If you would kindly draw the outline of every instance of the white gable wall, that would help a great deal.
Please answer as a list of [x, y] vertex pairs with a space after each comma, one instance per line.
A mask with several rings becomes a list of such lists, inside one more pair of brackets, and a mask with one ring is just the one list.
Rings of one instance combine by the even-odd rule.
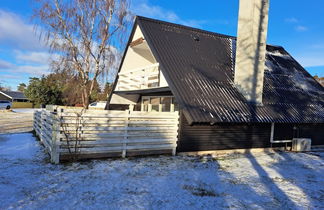
[[[127, 71], [138, 68], [151, 65], [155, 63], [156, 63], [156, 61], [148, 47], [148, 45], [147, 48], [144, 46], [139, 49], [128, 46], [127, 54], [126, 55], [124, 59], [123, 65], [120, 72]], [[134, 41], [142, 37], [144, 37], [139, 27], [140, 26], [137, 26], [132, 41]], [[146, 43], [143, 43], [143, 45], [147, 45]]]
[[[133, 47], [128, 46], [127, 52], [124, 59], [123, 64], [120, 70], [120, 73], [126, 72], [135, 69], [141, 68], [152, 65], [157, 63], [157, 62], [152, 53], [146, 41], [144, 39], [144, 43], [141, 44]], [[117, 94], [113, 94], [111, 99], [110, 104], [132, 104], [136, 103], [136, 99], [139, 96], [133, 97], [128, 94], [125, 98], [126, 95], [121, 94], [115, 95]], [[139, 26], [136, 26], [135, 32], [133, 37], [131, 41], [134, 41], [140, 38], [145, 38]], [[168, 85], [166, 81], [162, 72], [160, 72], [159, 81], [159, 87], [167, 87]], [[116, 91], [120, 90], [118, 85], [122, 85], [121, 83], [117, 81], [117, 84], [115, 90]], [[135, 90], [137, 89], [133, 89], [131, 90]]]
[[159, 83], [160, 87], [168, 87], [168, 84], [164, 76], [162, 70], [160, 73], [160, 79]]
[[[133, 47], [128, 46], [127, 54], [125, 56], [123, 64], [121, 68], [120, 73], [126, 72], [135, 69], [146, 67], [157, 63], [157, 62], [152, 53], [145, 39], [143, 43]], [[139, 26], [136, 26], [135, 32], [133, 37], [131, 41], [134, 41], [140, 38], [145, 38]], [[159, 88], [160, 87], [167, 87], [168, 85], [162, 72], [160, 72]], [[120, 90], [119, 85], [121, 83], [117, 83], [117, 85], [116, 90]]]

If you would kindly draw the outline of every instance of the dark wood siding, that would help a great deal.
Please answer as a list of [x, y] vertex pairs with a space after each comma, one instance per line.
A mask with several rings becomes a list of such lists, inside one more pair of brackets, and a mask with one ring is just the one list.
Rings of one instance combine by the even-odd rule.
[[224, 123], [211, 126], [212, 125], [196, 125], [190, 126], [185, 118], [181, 115], [181, 121], [178, 145], [177, 149], [179, 152], [212, 150], [233, 149], [256, 148], [270, 147], [270, 134], [271, 128], [270, 124], [244, 124]]
[[324, 124], [275, 124], [275, 133], [274, 138], [277, 139], [283, 139], [302, 138], [311, 138], [312, 140], [312, 145], [324, 145]]
[[[199, 151], [230, 149], [264, 148], [270, 147], [270, 143], [271, 123], [255, 123], [251, 124], [245, 123], [224, 123], [213, 125], [194, 125], [190, 126], [184, 116], [181, 114], [178, 146], [177, 148], [178, 152]], [[277, 140], [291, 139], [294, 137], [299, 137], [312, 138], [312, 145], [317, 145], [324, 144], [324, 124], [302, 124], [298, 125], [288, 124], [276, 124], [275, 127], [274, 139]], [[276, 146], [282, 146], [277, 144]]]
[[297, 135], [302, 138], [311, 138], [312, 140], [312, 145], [324, 145], [324, 124], [303, 124], [298, 126], [299, 127]]

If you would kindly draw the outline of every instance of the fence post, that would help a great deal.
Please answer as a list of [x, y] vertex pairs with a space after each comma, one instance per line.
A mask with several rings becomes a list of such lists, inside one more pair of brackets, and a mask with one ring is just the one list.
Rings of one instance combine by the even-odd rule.
[[35, 130], [37, 135], [40, 141], [40, 132], [39, 127], [40, 129], [40, 122], [41, 124], [40, 120], [39, 115], [40, 117], [40, 111], [36, 111], [35, 114]]
[[[174, 111], [176, 112], [171, 112], [174, 114], [175, 118], [178, 122], [177, 125], [177, 130], [176, 128], [177, 133], [176, 137], [177, 139], [179, 134], [180, 128], [179, 129], [180, 125], [180, 116], [178, 111]], [[174, 156], [176, 155], [177, 141], [173, 149], [172, 150], [172, 155]]]
[[33, 116], [33, 129], [37, 137], [36, 121], [36, 117], [37, 113], [36, 115], [37, 111], [34, 111]]
[[40, 131], [39, 138], [40, 136], [40, 140], [43, 144], [43, 138], [44, 132], [43, 131], [45, 126], [43, 126], [44, 124], [44, 112], [46, 111], [42, 110], [41, 109], [40, 118]]
[[37, 136], [39, 137], [39, 133], [38, 126], [40, 122], [38, 120], [39, 111], [35, 111], [34, 114], [34, 129]]
[[54, 114], [51, 114], [52, 122], [52, 140], [51, 147], [52, 145], [51, 152], [51, 162], [57, 164], [59, 163], [60, 147], [60, 139], [58, 135], [58, 134], [60, 131], [60, 125], [58, 120], [59, 118], [59, 112], [56, 114], [58, 115], [56, 118]]
[[36, 111], [35, 114], [35, 130], [37, 135], [40, 141], [41, 136], [40, 138], [40, 133], [41, 129], [40, 131], [41, 123], [41, 111]]
[[125, 110], [126, 117], [125, 120], [125, 124], [124, 129], [125, 127], [124, 134], [123, 145], [122, 154], [122, 158], [125, 158], [126, 156], [127, 146], [128, 132], [129, 120], [130, 110]]
[[130, 104], [129, 106], [129, 110], [132, 111], [134, 111], [134, 104]]
[[35, 112], [34, 110], [33, 117], [33, 129], [35, 132]]
[[170, 108], [170, 112], [174, 112], [174, 104], [171, 104]]

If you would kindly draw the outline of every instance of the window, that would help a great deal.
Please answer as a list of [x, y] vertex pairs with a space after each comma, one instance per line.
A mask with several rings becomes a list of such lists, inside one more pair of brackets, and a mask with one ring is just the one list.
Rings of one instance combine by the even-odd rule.
[[143, 98], [142, 101], [141, 111], [146, 111], [147, 112], [148, 111], [149, 99], [150, 98]]
[[169, 112], [178, 111], [179, 109], [177, 104], [175, 101], [174, 97], [170, 96], [143, 96], [142, 99], [141, 107], [141, 111], [148, 111], [165, 112]]
[[162, 110], [160, 111], [165, 112], [170, 112], [171, 110], [171, 104], [172, 98], [170, 97], [161, 97]]
[[174, 111], [179, 111], [179, 108], [178, 103], [177, 103], [175, 98], [173, 96], [172, 98], [172, 103], [174, 106]]
[[160, 99], [160, 97], [154, 97], [150, 98], [150, 103], [152, 106], [152, 111], [159, 111]]
[[26, 99], [14, 99], [15, 102], [28, 102], [28, 100]]

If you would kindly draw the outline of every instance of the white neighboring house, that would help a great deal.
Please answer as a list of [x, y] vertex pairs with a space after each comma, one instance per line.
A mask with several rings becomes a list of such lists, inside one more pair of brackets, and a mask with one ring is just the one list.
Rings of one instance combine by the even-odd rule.
[[12, 107], [12, 103], [10, 101], [6, 100], [0, 100], [0, 109], [10, 109]]

